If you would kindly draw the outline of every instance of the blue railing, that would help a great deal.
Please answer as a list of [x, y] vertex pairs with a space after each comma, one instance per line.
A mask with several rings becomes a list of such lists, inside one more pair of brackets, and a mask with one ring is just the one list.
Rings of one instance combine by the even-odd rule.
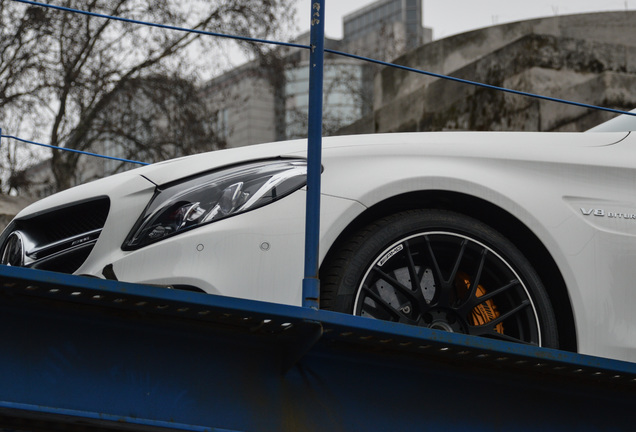
[[[309, 116], [308, 121], [308, 185], [307, 189], [305, 270], [303, 284], [303, 307], [318, 308], [319, 287], [318, 272], [319, 267], [318, 256], [320, 200], [320, 180], [322, 139], [323, 65], [325, 52], [364, 61], [465, 84], [563, 104], [627, 115], [636, 116], [635, 113], [536, 94], [506, 88], [435, 73], [339, 51], [324, 48], [325, 0], [312, 0], [311, 5], [311, 19], [310, 45], [282, 42], [186, 28], [96, 13], [28, 0], [12, 0], [21, 3], [100, 18], [159, 28], [170, 31], [186, 32], [247, 42], [267, 44], [310, 50]], [[39, 143], [10, 135], [4, 135], [0, 127], [0, 138], [12, 139], [27, 144], [142, 165], [148, 163], [67, 148]]]
[[[323, 49], [324, 33], [324, 18], [325, 2], [318, 0], [312, 2], [311, 9], [311, 23], [318, 19], [316, 14], [321, 14], [319, 21], [323, 22], [322, 29], [312, 24], [311, 29], [312, 33], [317, 32], [312, 38], [309, 45], [256, 38], [186, 28], [114, 16], [54, 5], [47, 4], [30, 0], [11, 0], [16, 2], [53, 9], [64, 12], [75, 13], [99, 18], [158, 28], [173, 31], [185, 32], [209, 36], [231, 39], [239, 41], [275, 45], [309, 50], [312, 54], [327, 53], [394, 68], [455, 82], [537, 99], [619, 114], [636, 116], [636, 113], [590, 104], [531, 93], [445, 75], [358, 55], [331, 49]], [[64, 151], [79, 153], [92, 156], [143, 165], [148, 163], [124, 159], [62, 147], [39, 143], [9, 135], [0, 135], [0, 138], [14, 139], [24, 143]], [[318, 73], [317, 79], [322, 82], [322, 69], [312, 68], [311, 72]], [[322, 112], [314, 109], [313, 114], [314, 120], [317, 115], [322, 119]], [[316, 40], [320, 40], [321, 47], [318, 47]], [[313, 128], [310, 120], [308, 129]], [[316, 10], [317, 4], [320, 10]], [[322, 105], [322, 98], [319, 103]]]

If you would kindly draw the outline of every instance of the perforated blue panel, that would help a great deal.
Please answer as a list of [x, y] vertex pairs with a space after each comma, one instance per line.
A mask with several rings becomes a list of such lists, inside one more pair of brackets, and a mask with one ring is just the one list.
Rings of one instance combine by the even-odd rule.
[[308, 431], [336, 430], [367, 431], [442, 429], [479, 430], [627, 430], [632, 428], [630, 411], [636, 402], [636, 365], [628, 363], [393, 324], [322, 311], [271, 304], [10, 267], [0, 266], [0, 332], [4, 353], [0, 358], [0, 425], [25, 429], [42, 424], [64, 427], [139, 430], [170, 428], [179, 430]]

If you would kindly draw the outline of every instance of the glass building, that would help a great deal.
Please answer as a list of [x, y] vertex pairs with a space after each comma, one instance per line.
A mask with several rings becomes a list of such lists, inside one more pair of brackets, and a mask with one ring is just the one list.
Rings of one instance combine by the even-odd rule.
[[390, 37], [402, 39], [404, 49], [409, 50], [428, 42], [432, 39], [432, 30], [423, 28], [423, 9], [422, 0], [380, 0], [369, 5], [344, 17], [343, 23], [344, 27], [343, 42], [349, 44], [365, 39], [368, 51], [375, 51], [373, 44], [377, 46], [379, 37]]
[[[221, 130], [229, 148], [269, 141], [306, 137], [309, 100], [309, 54], [307, 50], [290, 49], [284, 57], [287, 62], [284, 73], [284, 79], [274, 84], [260, 71], [257, 63], [244, 65], [211, 81], [205, 90], [210, 95], [211, 101], [224, 116]], [[325, 47], [385, 61], [389, 61], [432, 39], [432, 31], [422, 27], [422, 0], [379, 0], [344, 17], [343, 22], [344, 31], [342, 40], [325, 39]], [[379, 67], [369, 63], [327, 53], [325, 60], [323, 91], [323, 134], [328, 135], [361, 118], [373, 109], [373, 78]], [[309, 32], [297, 37], [296, 43], [309, 45]]]

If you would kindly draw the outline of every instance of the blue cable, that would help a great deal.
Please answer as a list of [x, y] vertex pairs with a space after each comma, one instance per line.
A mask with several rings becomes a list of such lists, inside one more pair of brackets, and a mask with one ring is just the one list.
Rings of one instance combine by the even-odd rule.
[[[505, 88], [426, 71], [383, 61], [330, 49], [324, 49], [324, 52], [390, 67], [391, 67], [456, 82], [533, 98], [559, 103], [572, 105], [590, 109], [600, 110], [624, 115], [636, 116], [636, 113], [561, 99]], [[238, 40], [312, 50], [312, 46], [300, 44], [283, 42], [225, 34], [200, 30], [196, 30], [160, 24], [90, 12], [59, 6], [46, 4], [30, 0], [12, 0], [14, 1], [32, 5], [39, 6], [96, 17], [172, 30], [233, 39]]]
[[47, 4], [29, 0], [12, 0], [17, 2], [69, 12], [118, 21], [171, 30], [198, 34], [232, 39], [250, 42], [262, 43], [306, 49], [311, 49], [306, 45], [268, 40], [242, 36], [232, 35], [200, 30], [191, 29], [168, 25], [148, 22], [132, 19], [113, 16], [92, 12], [85, 11], [61, 6]]
[[13, 136], [9, 135], [0, 134], [0, 138], [7, 138], [16, 140], [25, 143], [39, 146], [53, 149], [71, 152], [113, 160], [130, 163], [142, 165], [149, 165], [148, 163], [120, 158], [98, 154], [80, 150], [39, 143], [32, 141], [27, 140]]
[[620, 110], [608, 108], [577, 102], [556, 98], [505, 88], [459, 78], [435, 73], [395, 64], [352, 54], [329, 49], [323, 51], [333, 54], [391, 67], [443, 79], [480, 87], [538, 99], [561, 103], [587, 108], [606, 111], [633, 116], [636, 116], [636, 113]]
[[[537, 99], [572, 105], [584, 108], [592, 109], [632, 116], [636, 116], [636, 113], [588, 104], [551, 97], [491, 85], [427, 71], [339, 51], [325, 48], [324, 52], [390, 67], [460, 83]], [[232, 39], [237, 40], [312, 50], [312, 46], [307, 45], [232, 35], [154, 23], [91, 12], [60, 6], [47, 4], [29, 0], [12, 0], [22, 3], [101, 18], [177, 31], [194, 33], [198, 34]], [[98, 157], [119, 161], [143, 165], [149, 165], [143, 162], [108, 156], [67, 148], [38, 143], [7, 135], [1, 135], [0, 137], [11, 138], [25, 143]]]

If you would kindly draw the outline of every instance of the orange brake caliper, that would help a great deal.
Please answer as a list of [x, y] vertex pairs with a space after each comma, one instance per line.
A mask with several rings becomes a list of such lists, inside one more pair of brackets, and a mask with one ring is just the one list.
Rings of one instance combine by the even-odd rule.
[[[472, 324], [477, 326], [486, 324], [499, 317], [500, 315], [492, 299], [489, 299], [477, 305], [471, 312]], [[482, 285], [478, 285], [475, 294], [478, 298], [484, 295], [486, 292]], [[493, 329], [500, 334], [504, 334], [503, 323], [498, 323]], [[463, 281], [467, 289], [470, 290], [470, 282], [467, 277], [462, 277]]]

